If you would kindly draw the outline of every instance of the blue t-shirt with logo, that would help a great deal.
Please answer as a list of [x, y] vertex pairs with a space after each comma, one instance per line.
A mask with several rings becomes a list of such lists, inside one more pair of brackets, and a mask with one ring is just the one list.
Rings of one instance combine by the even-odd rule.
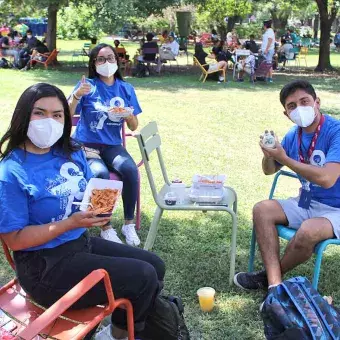
[[[136, 96], [135, 91], [132, 85], [117, 78], [113, 85], [107, 85], [98, 78], [91, 79], [85, 81], [91, 84], [91, 92], [87, 95], [82, 97], [76, 108], [75, 112], [80, 115], [80, 119], [77, 125], [74, 138], [83, 143], [90, 143], [110, 145], [122, 145], [121, 130], [124, 120], [108, 114], [108, 109], [114, 107], [133, 107], [133, 114], [137, 115], [142, 112]], [[75, 92], [80, 85], [80, 81], [75, 88]]]
[[[311, 165], [322, 167], [327, 163], [340, 163], [340, 121], [333, 118], [325, 114], [325, 120], [320, 132], [314, 151], [309, 161]], [[334, 207], [340, 208], [340, 179], [338, 179], [334, 186], [328, 189], [323, 188], [313, 183], [310, 183], [300, 176], [299, 176], [302, 186], [311, 190], [312, 196], [312, 200]], [[299, 161], [298, 138], [299, 126], [294, 126], [286, 135], [283, 140], [282, 145], [288, 156], [294, 160]], [[302, 132], [301, 144], [301, 148], [304, 158], [307, 158], [308, 150], [315, 132], [309, 133]]]
[[[7, 233], [20, 230], [30, 225], [40, 225], [63, 220], [79, 210], [79, 206], [72, 205], [72, 203], [82, 201], [87, 182], [92, 176], [82, 149], [73, 153], [70, 158], [64, 155], [62, 151], [52, 148], [47, 154], [35, 154], [16, 148], [0, 162], [0, 233]], [[56, 247], [66, 242], [79, 238], [86, 228], [76, 228], [62, 234], [44, 244], [26, 249], [28, 251]]]

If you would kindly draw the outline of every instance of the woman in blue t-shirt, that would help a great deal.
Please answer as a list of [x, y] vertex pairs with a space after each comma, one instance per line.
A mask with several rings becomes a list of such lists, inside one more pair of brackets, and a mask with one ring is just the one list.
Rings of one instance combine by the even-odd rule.
[[[89, 79], [84, 77], [76, 86], [69, 100], [71, 114], [80, 114], [80, 119], [77, 125], [74, 138], [89, 148], [94, 149], [87, 153], [89, 165], [95, 177], [109, 179], [109, 171], [113, 171], [119, 174], [123, 182], [123, 190], [122, 194], [125, 220], [122, 230], [128, 244], [138, 246], [140, 241], [135, 230], [134, 217], [138, 191], [138, 170], [134, 161], [122, 144], [121, 130], [125, 119], [129, 129], [133, 131], [137, 129], [138, 125], [137, 115], [142, 112], [133, 87], [124, 81], [119, 69], [119, 59], [112, 46], [105, 44], [100, 44], [91, 51], [89, 62]], [[115, 242], [122, 243], [113, 227], [109, 223], [102, 227], [101, 237]], [[133, 114], [125, 118], [117, 118], [113, 110], [118, 107], [133, 107]]]
[[[107, 224], [109, 218], [98, 217], [89, 211], [79, 211], [79, 207], [72, 203], [82, 201], [87, 182], [92, 176], [83, 151], [70, 137], [72, 126], [68, 103], [62, 92], [57, 88], [49, 84], [39, 83], [28, 88], [21, 96], [16, 107], [8, 130], [0, 141], [0, 237], [13, 252], [18, 279], [24, 290], [37, 302], [44, 306], [50, 306], [93, 270], [103, 268], [109, 273], [114, 294], [118, 298], [127, 298], [132, 302], [137, 330], [140, 329], [153, 304], [165, 272], [163, 261], [150, 252], [90, 236], [86, 229]], [[105, 291], [101, 285], [97, 285], [74, 305], [75, 308], [83, 308], [105, 303], [107, 299]], [[126, 315], [121, 309], [112, 314], [113, 336], [121, 339], [126, 336]], [[109, 334], [110, 326], [103, 331]]]

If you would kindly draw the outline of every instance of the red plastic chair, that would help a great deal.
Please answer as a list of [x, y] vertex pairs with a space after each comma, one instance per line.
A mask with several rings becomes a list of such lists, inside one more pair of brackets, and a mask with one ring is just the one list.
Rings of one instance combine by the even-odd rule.
[[[143, 165], [143, 161], [141, 161], [137, 164], [138, 172], [138, 189], [136, 207], [136, 229], [139, 230], [141, 226], [141, 212], [140, 193], [141, 193], [140, 188], [141, 178], [140, 174], [139, 167]], [[125, 130], [125, 122], [122, 127], [122, 139], [124, 148], [126, 148], [126, 137], [132, 137], [135, 136], [131, 133], [126, 133]], [[72, 126], [76, 126], [80, 118], [80, 116], [75, 114], [72, 118]], [[113, 180], [121, 180], [120, 176], [113, 172], [110, 172], [110, 179]]]
[[[117, 307], [126, 309], [127, 313], [128, 337], [129, 340], [134, 340], [134, 329], [133, 310], [131, 302], [126, 299], [115, 299], [112, 290], [110, 279], [107, 272], [101, 268], [93, 271], [82, 280], [50, 307], [46, 309], [35, 303], [23, 290], [18, 283], [17, 278], [13, 279], [4, 286], [0, 288], [0, 308], [8, 317], [9, 321], [4, 322], [0, 320], [0, 339], [4, 340], [21, 339], [29, 340], [33, 339], [51, 338], [61, 340], [76, 340], [81, 339], [86, 335], [107, 316], [111, 314]], [[75, 302], [101, 280], [104, 280], [108, 301], [106, 305], [77, 310], [68, 310]], [[5, 255], [12, 268], [15, 269], [14, 263], [7, 245], [1, 240]]]

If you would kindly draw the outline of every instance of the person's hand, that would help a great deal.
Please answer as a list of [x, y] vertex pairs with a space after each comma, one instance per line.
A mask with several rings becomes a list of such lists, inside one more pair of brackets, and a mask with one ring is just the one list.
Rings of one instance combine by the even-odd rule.
[[73, 226], [78, 227], [82, 227], [89, 228], [97, 226], [102, 226], [106, 224], [110, 221], [111, 217], [96, 217], [95, 212], [91, 211], [80, 211], [73, 214], [69, 217], [70, 222]]
[[131, 106], [129, 107], [133, 110], [131, 110], [131, 114], [129, 116], [122, 118], [127, 121], [128, 121], [132, 119], [134, 117], [133, 112], [134, 109], [133, 106]]
[[85, 95], [89, 94], [91, 90], [91, 84], [87, 83], [86, 80], [85, 76], [83, 74], [81, 81], [81, 83], [78, 89], [76, 90], [75, 95], [79, 98], [80, 98]]
[[278, 140], [277, 136], [275, 136], [275, 147], [273, 148], [269, 148], [263, 145], [265, 144], [262, 143], [262, 139], [261, 139], [259, 144], [265, 157], [268, 158], [272, 158], [276, 160], [278, 162], [283, 165], [285, 165], [285, 161], [287, 158], [288, 157], [285, 151]]

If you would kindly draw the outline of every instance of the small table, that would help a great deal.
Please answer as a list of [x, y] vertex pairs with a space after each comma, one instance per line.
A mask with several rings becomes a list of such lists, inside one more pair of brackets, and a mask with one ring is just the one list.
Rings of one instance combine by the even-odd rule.
[[233, 69], [233, 80], [235, 77], [236, 69], [236, 65], [238, 61], [238, 57], [243, 56], [249, 56], [251, 52], [249, 51], [251, 50], [243, 49], [236, 49], [235, 52], [235, 63]]
[[164, 185], [158, 194], [159, 202], [163, 202], [157, 207], [154, 219], [155, 223], [153, 222], [149, 230], [144, 247], [145, 251], [151, 249], [154, 243], [157, 233], [159, 220], [162, 215], [164, 210], [175, 210], [179, 211], [183, 210], [192, 211], [201, 211], [205, 212], [210, 211], [223, 211], [231, 215], [232, 221], [232, 230], [230, 256], [230, 263], [229, 284], [232, 284], [235, 271], [236, 245], [237, 229], [237, 195], [234, 189], [228, 186], [224, 187], [225, 194], [224, 195], [223, 200], [216, 204], [210, 203], [195, 203], [190, 201], [187, 194], [189, 190], [189, 187], [186, 188], [186, 196], [183, 203], [172, 205], [166, 205], [164, 201], [164, 197], [166, 193], [174, 190], [170, 185]]

